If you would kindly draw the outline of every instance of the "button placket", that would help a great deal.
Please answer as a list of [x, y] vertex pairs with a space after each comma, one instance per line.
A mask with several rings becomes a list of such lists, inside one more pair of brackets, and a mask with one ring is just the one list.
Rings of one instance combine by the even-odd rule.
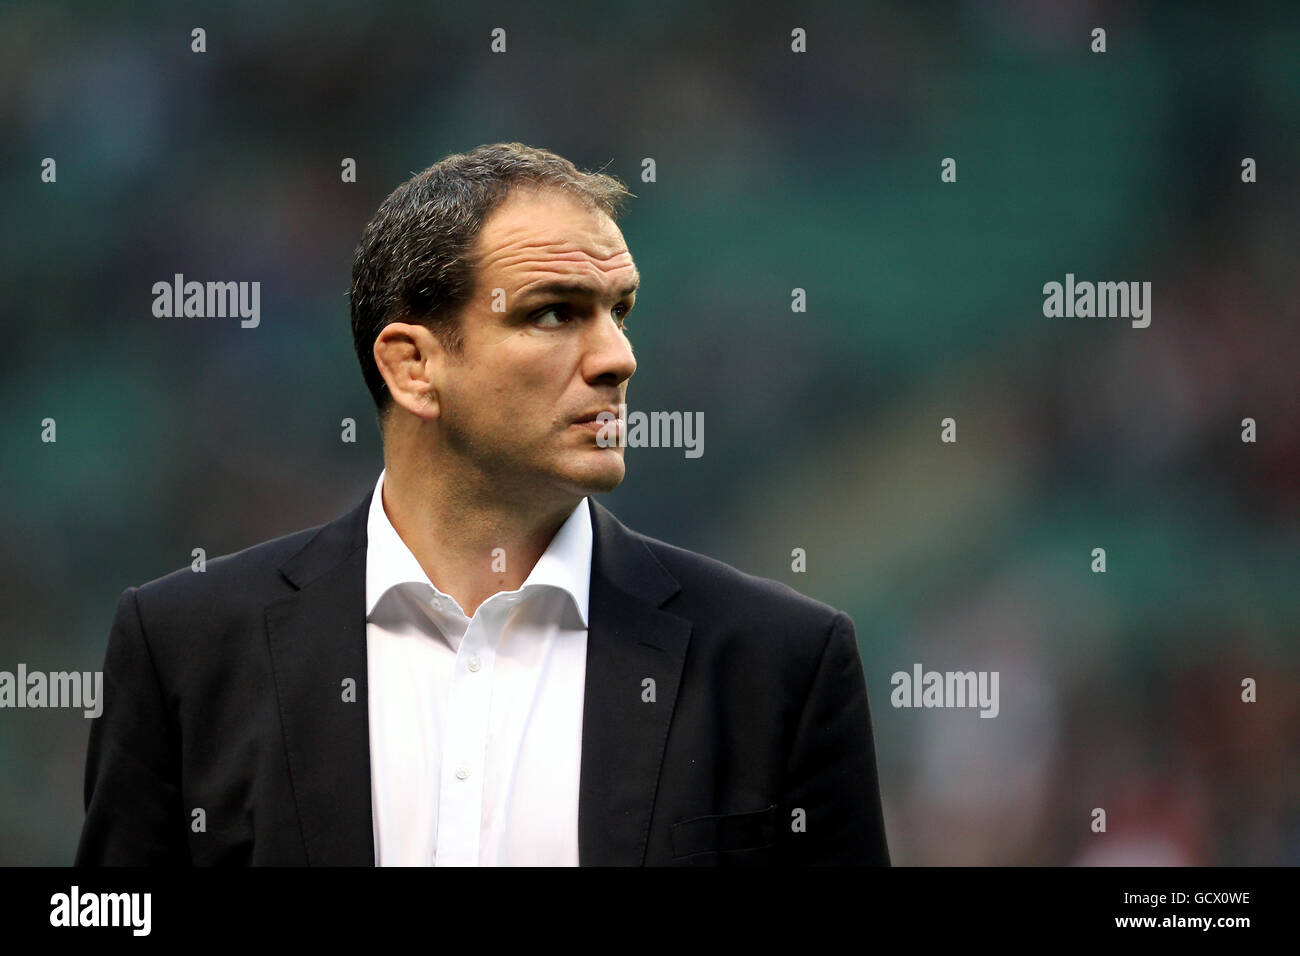
[[455, 669], [448, 696], [438, 831], [438, 861], [440, 865], [477, 866], [479, 861], [486, 745], [490, 719], [492, 646], [488, 638], [488, 625], [484, 616], [478, 615], [470, 620], [457, 649], [458, 665]]

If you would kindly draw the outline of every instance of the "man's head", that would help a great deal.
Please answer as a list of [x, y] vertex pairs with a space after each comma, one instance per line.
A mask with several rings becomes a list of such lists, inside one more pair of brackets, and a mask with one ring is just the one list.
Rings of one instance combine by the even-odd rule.
[[355, 256], [351, 293], [353, 339], [365, 378], [378, 409], [387, 447], [401, 442], [404, 454], [436, 449], [439, 466], [549, 497], [612, 489], [623, 477], [622, 449], [599, 447], [596, 427], [578, 427], [574, 421], [620, 405], [636, 363], [621, 325], [633, 303], [638, 275], [615, 219], [628, 192], [614, 177], [581, 172], [556, 154], [515, 144], [499, 144], [448, 157], [401, 186], [387, 198], [366, 228]]

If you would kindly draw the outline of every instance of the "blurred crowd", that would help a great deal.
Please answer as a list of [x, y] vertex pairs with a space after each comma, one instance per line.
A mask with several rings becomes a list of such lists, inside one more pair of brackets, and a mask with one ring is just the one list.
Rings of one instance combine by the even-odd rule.
[[[331, 519], [362, 498], [383, 465], [372, 409], [353, 353], [346, 295], [353, 251], [369, 215], [396, 184], [447, 154], [516, 139], [622, 177], [636, 195], [621, 225], [644, 280], [629, 330], [638, 358], [629, 407], [704, 411], [705, 455], [629, 449], [627, 482], [604, 501], [629, 526], [795, 587], [852, 615], [868, 680], [893, 861], [907, 865], [1300, 864], [1300, 404], [1297, 400], [1299, 16], [1281, 6], [1255, 19], [1161, 3], [1002, 3], [801, 10], [738, 4], [569, 5], [565, 15], [524, 3], [484, 12], [457, 4], [137, 5], [10, 4], [0, 8], [0, 191], [3, 202], [0, 476], [9, 506], [0, 518], [0, 669], [98, 670], [119, 592], [188, 564], [195, 546], [214, 556]], [[0, 710], [0, 863], [69, 864], [79, 834], [87, 721], [78, 713]], [[1000, 713], [892, 708], [890, 674], [925, 667], [1000, 672]], [[1153, 283], [1152, 323], [1043, 316], [1041, 288], [1065, 275]], [[174, 276], [261, 283], [261, 323], [153, 317], [151, 287]], [[791, 28], [807, 30], [807, 53], [790, 51]], [[1095, 26], [1107, 28], [1107, 52], [1089, 50]], [[942, 158], [956, 159], [957, 182], [940, 182]], [[506, 29], [506, 53], [489, 50], [494, 26]], [[1242, 182], [1242, 158], [1257, 160], [1257, 182]], [[57, 443], [40, 441], [44, 418], [57, 421]], [[956, 420], [957, 442], [939, 441], [945, 417]], [[41, 182], [43, 158], [57, 160], [57, 181]], [[807, 312], [791, 312], [792, 289], [806, 290]], [[806, 549], [807, 571], [792, 571], [791, 549]], [[356, 159], [357, 183], [340, 178], [344, 158]], [[193, 28], [205, 29], [206, 53], [192, 52]], [[642, 181], [643, 157], [655, 158], [656, 181]], [[1093, 548], [1106, 549], [1106, 572], [1093, 572]], [[350, 417], [360, 440], [339, 440]]]

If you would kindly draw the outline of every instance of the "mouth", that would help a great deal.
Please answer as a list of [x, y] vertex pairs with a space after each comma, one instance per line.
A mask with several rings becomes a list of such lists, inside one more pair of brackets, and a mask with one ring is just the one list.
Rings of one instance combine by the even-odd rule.
[[602, 434], [612, 437], [621, 437], [625, 434], [626, 424], [623, 418], [619, 417], [619, 408], [603, 408], [595, 410], [576, 419], [571, 423], [572, 427], [579, 427], [598, 435]]
[[[602, 408], [591, 412], [580, 417], [574, 420], [572, 424], [594, 424], [600, 426], [607, 424], [611, 424], [615, 420], [621, 421], [618, 408]], [[603, 414], [604, 420], [599, 419]]]

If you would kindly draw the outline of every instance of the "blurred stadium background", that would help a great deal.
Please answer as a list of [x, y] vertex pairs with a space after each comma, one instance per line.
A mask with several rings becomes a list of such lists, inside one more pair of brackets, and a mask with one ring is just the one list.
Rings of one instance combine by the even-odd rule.
[[[99, 670], [118, 593], [188, 563], [194, 546], [214, 556], [336, 517], [370, 489], [382, 464], [372, 410], [352, 351], [346, 295], [352, 253], [368, 216], [397, 183], [449, 153], [516, 139], [621, 176], [638, 196], [621, 224], [644, 279], [630, 331], [640, 365], [629, 392], [631, 408], [705, 411], [705, 454], [629, 449], [629, 479], [603, 502], [633, 528], [782, 581], [849, 612], [856, 624], [871, 696], [891, 847], [896, 864], [1295, 864], [1300, 861], [1300, 405], [1297, 401], [1300, 17], [1294, 5], [1131, 3], [693, 4], [661, 4], [9, 3], [0, 8], [0, 192], [3, 196], [0, 579], [0, 669]], [[72, 711], [0, 710], [0, 864], [68, 864], [79, 836], [87, 720]], [[175, 275], [262, 282], [261, 324], [153, 318], [151, 285]], [[890, 707], [891, 673], [925, 668], [1000, 671], [1001, 715]], [[1152, 281], [1152, 323], [1043, 317], [1041, 287], [1070, 271], [1081, 279]], [[943, 417], [958, 419], [958, 444], [939, 443]], [[1107, 548], [1108, 573], [1090, 573], [1091, 548]], [[791, 28], [807, 29], [808, 53], [790, 53]], [[958, 183], [940, 183], [941, 158], [957, 159]], [[1108, 833], [1090, 832], [1091, 808], [1107, 808]], [[40, 182], [42, 158], [57, 158], [58, 184]], [[343, 417], [357, 419], [358, 443], [338, 440]], [[488, 52], [495, 26], [507, 29], [507, 54]], [[57, 444], [39, 441], [42, 418], [57, 419]], [[358, 183], [340, 182], [342, 158], [357, 159]], [[1246, 676], [1258, 680], [1258, 704], [1239, 701]], [[1239, 440], [1245, 416], [1258, 420], [1258, 443]], [[207, 30], [207, 53], [189, 52], [194, 26]], [[792, 288], [807, 289], [808, 312], [791, 313]], [[1107, 29], [1107, 53], [1088, 50], [1095, 26]], [[642, 157], [655, 158], [658, 182], [640, 182]], [[1240, 181], [1245, 156], [1258, 161], [1258, 183]], [[790, 571], [794, 547], [807, 549], [807, 573]]]

